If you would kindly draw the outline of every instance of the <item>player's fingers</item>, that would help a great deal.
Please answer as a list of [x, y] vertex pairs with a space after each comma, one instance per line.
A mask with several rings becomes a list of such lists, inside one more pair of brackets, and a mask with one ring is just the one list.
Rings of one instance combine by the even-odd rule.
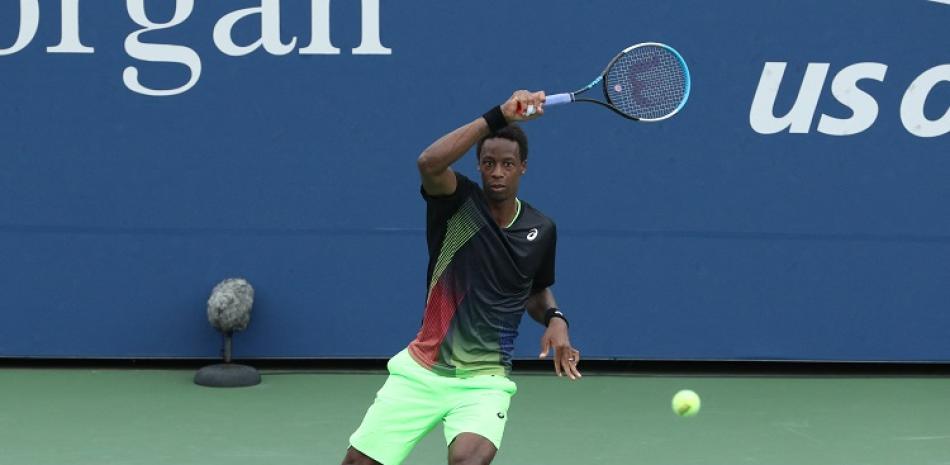
[[555, 355], [554, 357], [555, 371], [558, 377], [563, 376], [563, 374], [562, 369], [565, 367], [562, 367], [560, 356], [561, 355], [557, 347], [555, 347]]
[[560, 352], [562, 361], [562, 368], [565, 374], [572, 380], [576, 379], [576, 369], [574, 366], [574, 361], [573, 352], [569, 346], [561, 348]]
[[542, 106], [545, 101], [545, 92], [543, 91], [533, 92], [532, 96], [536, 106]]
[[570, 368], [575, 378], [578, 379], [582, 377], [582, 376], [577, 367], [580, 360], [580, 352], [575, 349], [571, 349], [572, 354]]
[[576, 380], [582, 378], [582, 376], [577, 367], [572, 365], [570, 368], [572, 374], [572, 378], [570, 379]]
[[526, 92], [524, 95], [526, 106], [524, 116], [529, 118], [535, 116], [541, 106], [543, 100], [539, 99], [538, 93]]
[[550, 348], [550, 340], [547, 338], [542, 338], [541, 345], [541, 351], [538, 357], [542, 359], [547, 357], [548, 352]]
[[565, 351], [571, 355], [568, 355], [568, 361], [573, 365], [577, 365], [579, 362], [580, 358], [580, 354], [578, 350], [571, 348], [567, 348], [569, 349]]
[[526, 91], [522, 94], [527, 104], [535, 106], [539, 106], [540, 102], [537, 97], [536, 93]]
[[529, 92], [525, 90], [519, 90], [514, 92], [509, 100], [506, 104], [512, 111], [515, 120], [528, 120], [536, 118], [543, 114], [543, 105], [546, 97], [543, 91], [535, 92]]
[[503, 109], [506, 108], [510, 113], [505, 114], [510, 118], [520, 118], [525, 110], [527, 106], [525, 103], [524, 95], [527, 91], [519, 90], [514, 92], [511, 96], [503, 105]]
[[533, 102], [530, 96], [526, 94], [522, 97], [521, 104], [522, 111], [520, 115], [527, 119], [533, 116], [537, 110], [537, 106]]
[[534, 93], [534, 97], [536, 102], [535, 104], [536, 108], [536, 118], [542, 116], [544, 113], [544, 107], [546, 100], [546, 95], [544, 91], [539, 91]]

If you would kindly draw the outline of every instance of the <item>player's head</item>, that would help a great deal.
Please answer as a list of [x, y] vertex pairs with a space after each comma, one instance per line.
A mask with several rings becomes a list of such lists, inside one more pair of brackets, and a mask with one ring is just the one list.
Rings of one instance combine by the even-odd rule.
[[501, 201], [516, 197], [521, 177], [527, 170], [528, 143], [526, 135], [522, 129], [516, 124], [510, 124], [504, 128], [481, 139], [476, 146], [476, 153], [483, 189], [490, 200]]

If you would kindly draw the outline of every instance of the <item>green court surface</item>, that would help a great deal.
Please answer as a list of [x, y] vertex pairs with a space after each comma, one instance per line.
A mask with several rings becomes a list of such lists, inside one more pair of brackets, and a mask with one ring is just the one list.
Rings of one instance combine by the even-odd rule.
[[[576, 383], [551, 375], [531, 373], [512, 376], [520, 388], [512, 403], [504, 445], [494, 463], [500, 465], [637, 464], [662, 465], [950, 465], [950, 379], [935, 377], [804, 377], [588, 375]], [[340, 464], [350, 436], [385, 378], [379, 373], [263, 372], [264, 383], [253, 388], [217, 389], [193, 385], [193, 370], [0, 369], [0, 465], [149, 465]], [[446, 450], [440, 427], [427, 437], [406, 461], [407, 465], [446, 464]], [[671, 413], [670, 398], [681, 388], [695, 389], [702, 397], [703, 408], [697, 417], [681, 418]]]

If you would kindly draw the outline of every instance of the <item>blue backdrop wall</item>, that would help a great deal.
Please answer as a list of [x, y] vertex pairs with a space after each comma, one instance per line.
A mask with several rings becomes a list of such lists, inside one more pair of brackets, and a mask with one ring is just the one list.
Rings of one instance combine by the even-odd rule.
[[[692, 98], [682, 113], [660, 124], [633, 124], [595, 106], [558, 107], [526, 126], [533, 150], [521, 195], [557, 220], [560, 233], [556, 295], [572, 321], [572, 341], [589, 357], [661, 359], [946, 360], [950, 358], [950, 8], [944, 1], [519, 1], [447, 2], [434, 0], [160, 1], [24, 0], [0, 4], [0, 357], [201, 357], [217, 355], [221, 342], [206, 321], [205, 303], [213, 285], [226, 277], [245, 276], [258, 290], [251, 327], [235, 339], [240, 357], [374, 357], [391, 355], [415, 337], [425, 297], [424, 203], [419, 198], [415, 158], [433, 139], [473, 119], [520, 87], [561, 93], [587, 83], [617, 51], [632, 43], [659, 40], [681, 51], [693, 72]], [[526, 317], [518, 343], [519, 356], [536, 355], [540, 328]], [[456, 168], [475, 177], [474, 157], [467, 156]]]

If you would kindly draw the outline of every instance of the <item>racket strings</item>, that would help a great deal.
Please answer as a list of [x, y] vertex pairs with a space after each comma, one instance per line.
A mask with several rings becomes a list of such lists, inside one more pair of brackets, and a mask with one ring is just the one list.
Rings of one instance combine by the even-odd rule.
[[687, 75], [681, 60], [672, 52], [663, 47], [650, 45], [634, 48], [616, 60], [607, 74], [606, 87], [608, 100], [621, 111], [638, 119], [658, 119], [670, 115], [678, 109], [687, 92]]

